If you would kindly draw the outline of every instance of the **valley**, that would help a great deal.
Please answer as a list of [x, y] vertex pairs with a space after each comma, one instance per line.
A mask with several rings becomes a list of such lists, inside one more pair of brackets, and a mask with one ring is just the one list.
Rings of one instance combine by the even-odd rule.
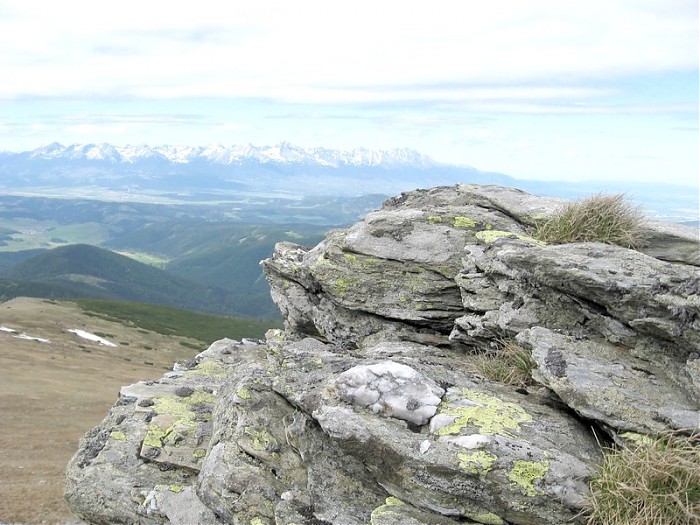
[[[382, 155], [361, 151], [356, 158], [335, 156], [325, 150], [306, 157], [292, 147], [237, 153], [239, 157], [211, 157], [209, 150], [195, 150], [185, 163], [175, 149], [161, 148], [158, 158], [143, 149], [133, 159], [118, 158], [108, 147], [89, 145], [82, 148], [55, 146], [35, 154], [0, 154], [0, 383], [0, 409], [5, 417], [0, 440], [0, 519], [16, 523], [63, 522], [72, 519], [62, 499], [65, 466], [77, 447], [79, 438], [102, 419], [123, 385], [158, 378], [176, 362], [190, 359], [218, 338], [259, 338], [267, 328], [280, 327], [280, 315], [273, 302], [259, 262], [272, 254], [276, 243], [285, 241], [314, 247], [328, 230], [349, 225], [380, 206], [387, 197], [413, 188], [462, 183], [508, 184], [543, 195], [573, 198], [603, 190], [625, 192], [652, 217], [678, 221], [697, 220], [697, 192], [671, 186], [519, 181], [501, 174], [485, 173], [471, 168], [439, 165], [406, 152]], [[73, 157], [61, 157], [67, 150]]]

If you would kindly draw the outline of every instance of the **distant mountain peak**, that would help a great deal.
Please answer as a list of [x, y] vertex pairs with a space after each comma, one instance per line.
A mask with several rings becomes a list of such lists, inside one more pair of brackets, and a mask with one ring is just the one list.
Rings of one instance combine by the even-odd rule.
[[348, 150], [329, 149], [320, 147], [312, 148], [303, 148], [287, 142], [282, 142], [273, 146], [235, 145], [229, 147], [219, 144], [213, 144], [206, 146], [136, 145], [116, 146], [107, 143], [95, 144], [74, 144], [65, 146], [55, 142], [26, 153], [32, 158], [50, 160], [81, 160], [104, 161], [115, 163], [135, 163], [146, 160], [160, 160], [175, 164], [189, 164], [193, 162], [203, 162], [227, 165], [253, 161], [261, 163], [310, 164], [328, 167], [358, 166], [394, 168], [407, 166], [416, 167], [432, 167], [440, 165], [428, 156], [408, 148], [397, 148], [390, 150], [359, 148]]

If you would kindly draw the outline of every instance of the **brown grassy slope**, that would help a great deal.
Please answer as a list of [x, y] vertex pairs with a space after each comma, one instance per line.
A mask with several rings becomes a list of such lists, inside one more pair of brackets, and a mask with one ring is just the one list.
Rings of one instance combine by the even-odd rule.
[[[141, 380], [158, 379], [175, 362], [190, 358], [198, 352], [180, 345], [180, 341], [197, 342], [158, 334], [84, 315], [80, 309], [71, 303], [54, 303], [39, 299], [20, 298], [0, 304], [0, 325], [34, 336], [51, 340], [49, 344], [19, 339], [8, 333], [0, 331], [0, 504], [0, 523], [64, 523], [72, 518], [63, 500], [65, 466], [77, 448], [79, 438], [88, 430], [100, 422], [116, 399], [120, 386]], [[80, 329], [100, 335], [117, 344], [117, 348], [105, 347], [68, 333], [67, 329]]]

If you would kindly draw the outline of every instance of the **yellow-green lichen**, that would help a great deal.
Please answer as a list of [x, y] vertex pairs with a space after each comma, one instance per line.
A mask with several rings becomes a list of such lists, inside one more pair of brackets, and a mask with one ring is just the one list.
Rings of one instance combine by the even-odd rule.
[[655, 443], [654, 439], [646, 435], [641, 434], [629, 431], [621, 434], [620, 433], [620, 437], [627, 441], [631, 441], [637, 445], [651, 445]]
[[464, 397], [458, 404], [452, 400], [442, 403], [438, 408], [438, 413], [449, 415], [457, 417], [454, 422], [441, 428], [437, 431], [437, 435], [448, 435], [459, 434], [466, 425], [473, 425], [478, 427], [481, 434], [492, 435], [500, 435], [508, 437], [515, 437], [511, 431], [520, 431], [520, 424], [532, 421], [532, 417], [519, 405], [503, 401], [496, 397], [479, 392], [470, 390], [465, 388], [461, 390]]
[[203, 391], [195, 391], [192, 395], [183, 398], [179, 397], [162, 397], [154, 399], [153, 410], [158, 414], [168, 414], [178, 418], [190, 420], [195, 416], [189, 407], [194, 404], [203, 403], [214, 403], [216, 399], [214, 395]]
[[205, 375], [213, 377], [226, 377], [226, 372], [224, 367], [214, 361], [206, 360], [197, 365], [195, 368], [186, 372], [186, 375]]
[[242, 388], [238, 390], [237, 390], [235, 394], [238, 397], [243, 400], [249, 400], [251, 397], [250, 393], [246, 388]]
[[126, 441], [127, 439], [126, 434], [120, 431], [112, 431], [110, 434], [110, 438], [117, 441]]
[[521, 488], [526, 495], [531, 496], [535, 496], [544, 492], [534, 486], [535, 481], [543, 479], [549, 470], [549, 461], [536, 461], [514, 460], [513, 467], [508, 474], [508, 479], [515, 485]]
[[335, 293], [342, 296], [346, 294], [349, 288], [355, 284], [355, 281], [352, 279], [343, 277], [339, 277], [335, 282], [333, 286]]
[[205, 457], [206, 455], [206, 450], [204, 449], [195, 449], [192, 454], [195, 458], [200, 459]]
[[256, 517], [252, 519], [251, 518], [250, 525], [265, 525], [265, 523], [260, 517]]
[[169, 491], [175, 493], [180, 493], [185, 489], [181, 486], [175, 485], [171, 485], [167, 487]]
[[482, 513], [478, 514], [465, 514], [465, 517], [476, 522], [486, 525], [503, 525], [504, 523], [503, 519], [497, 515], [493, 513]]
[[143, 444], [152, 447], [161, 447], [164, 445], [175, 445], [177, 436], [196, 427], [194, 420], [195, 415], [189, 406], [198, 403], [213, 403], [216, 397], [209, 393], [201, 391], [195, 391], [192, 395], [183, 398], [179, 397], [162, 397], [154, 399], [153, 410], [159, 415], [168, 415], [177, 419], [167, 428], [163, 428], [154, 422], [149, 425]]
[[374, 509], [371, 514], [370, 519], [370, 525], [377, 525], [377, 521], [382, 516], [391, 513], [397, 507], [405, 505], [405, 503], [399, 499], [391, 496], [387, 497], [384, 504]]
[[194, 413], [188, 408], [187, 398], [171, 397], [162, 397], [160, 398], [155, 398], [153, 408], [157, 414], [166, 414], [174, 416], [181, 419], [191, 419], [194, 417]]
[[516, 239], [540, 246], [544, 246], [546, 243], [535, 239], [531, 237], [512, 232], [496, 230], [490, 230], [486, 229], [475, 234], [476, 239], [488, 244], [492, 243], [498, 239], [505, 238], [512, 238]]
[[454, 219], [454, 223], [453, 223], [455, 227], [472, 228], [476, 227], [476, 221], [468, 217], [462, 216], [455, 216]]
[[428, 222], [432, 224], [435, 224], [440, 223], [444, 220], [441, 217], [437, 216], [428, 216], [427, 219]]
[[458, 456], [460, 468], [472, 474], [480, 474], [484, 475], [492, 469], [493, 465], [498, 458], [495, 455], [489, 454], [481, 450], [467, 453], [459, 453]]
[[251, 438], [253, 449], [262, 452], [268, 452], [278, 449], [278, 443], [274, 436], [264, 429], [258, 430], [251, 427], [246, 427], [243, 432]]
[[163, 445], [162, 440], [167, 434], [165, 430], [161, 429], [158, 425], [154, 424], [150, 424], [147, 430], [147, 433], [144, 439], [143, 444], [150, 447], [162, 447]]
[[355, 254], [349, 253], [345, 253], [344, 256], [344, 258], [348, 261], [352, 263], [354, 263], [357, 261], [357, 257]]

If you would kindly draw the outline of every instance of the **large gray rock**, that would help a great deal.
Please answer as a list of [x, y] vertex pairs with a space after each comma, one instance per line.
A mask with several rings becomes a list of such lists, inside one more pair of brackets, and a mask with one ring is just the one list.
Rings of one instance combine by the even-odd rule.
[[578, 340], [540, 327], [523, 331], [517, 339], [532, 349], [532, 356], [538, 366], [534, 374], [535, 379], [549, 387], [566, 403], [586, 418], [600, 422], [621, 432], [630, 431], [648, 434], [658, 434], [669, 428], [690, 431], [700, 431], [700, 404], [691, 398], [691, 394], [678, 386], [669, 375], [668, 370], [656, 363], [631, 355], [629, 349], [611, 343]]
[[[551, 407], [551, 399], [533, 393], [517, 393], [504, 386], [485, 382], [464, 370], [462, 352], [408, 343], [385, 343], [363, 349], [357, 355], [348, 355], [342, 348], [307, 338], [299, 342], [270, 344], [265, 356], [249, 346], [238, 349], [248, 362], [232, 370], [217, 406], [215, 444], [200, 475], [199, 493], [227, 522], [239, 524], [256, 518], [281, 523], [280, 513], [311, 511], [315, 519], [333, 523], [367, 523], [382, 516], [387, 496], [412, 504], [401, 511], [416, 507], [415, 515], [434, 515], [434, 520], [469, 519], [484, 523], [563, 523], [580, 513], [587, 491], [586, 483], [600, 460], [600, 450], [589, 428], [565, 413]], [[446, 392], [439, 384], [453, 384]], [[385, 509], [388, 515], [400, 509]]]
[[[548, 246], [527, 236], [531, 226], [562, 204], [508, 188], [463, 185], [402, 194], [352, 227], [332, 232], [312, 250], [283, 242], [263, 264], [273, 297], [285, 318], [285, 331], [270, 331], [266, 342], [218, 342], [192, 362], [178, 366], [160, 381], [126, 386], [105, 421], [86, 435], [68, 469], [66, 499], [77, 515], [91, 523], [230, 523], [236, 525], [361, 525], [480, 523], [502, 525], [582, 523], [589, 482], [601, 461], [600, 443], [624, 439], [628, 432], [653, 434], [672, 429], [690, 433], [700, 425], [700, 278], [697, 235], [680, 227], [649, 223], [649, 242], [642, 252], [595, 243]], [[473, 372], [475, 360], [513, 338], [532, 353], [534, 382], [528, 387], [502, 385]]]
[[[191, 492], [182, 493], [195, 482], [207, 452], [212, 431], [212, 416], [216, 393], [224, 379], [226, 365], [231, 362], [231, 341], [223, 340], [213, 345], [193, 361], [177, 367], [159, 381], [141, 382], [121, 389], [118, 401], [101, 424], [89, 431], [81, 441], [77, 452], [68, 467], [67, 474], [66, 501], [76, 515], [91, 523], [162, 523], [167, 515], [173, 524], [186, 518], [178, 519], [179, 506], [171, 501], [176, 497], [196, 498]], [[161, 505], [162, 500], [171, 502]]]
[[562, 400], [583, 416], [601, 422], [616, 435], [618, 431], [659, 432], [667, 428], [690, 430], [700, 428], [700, 385], [697, 372], [700, 349], [700, 272], [697, 267], [668, 263], [629, 249], [593, 243], [550, 246], [540, 246], [523, 240], [501, 238], [483, 246], [468, 246], [464, 272], [457, 278], [462, 287], [466, 315], [458, 319], [452, 337], [469, 343], [486, 345], [495, 333], [516, 337], [531, 350], [538, 367], [533, 377], [558, 394]]
[[319, 337], [343, 346], [357, 346], [368, 336], [381, 333], [385, 338], [444, 344], [456, 318], [462, 311], [460, 291], [454, 279], [462, 268], [461, 260], [465, 244], [477, 243], [477, 232], [510, 232], [526, 236], [526, 226], [517, 219], [527, 217], [532, 225], [535, 217], [554, 208], [557, 202], [551, 199], [539, 199], [512, 188], [464, 186], [412, 192], [387, 201], [381, 210], [367, 215], [364, 220], [347, 229], [332, 232], [324, 242], [309, 251], [289, 243], [279, 244], [273, 257], [263, 262], [273, 298], [282, 311], [288, 335]]

